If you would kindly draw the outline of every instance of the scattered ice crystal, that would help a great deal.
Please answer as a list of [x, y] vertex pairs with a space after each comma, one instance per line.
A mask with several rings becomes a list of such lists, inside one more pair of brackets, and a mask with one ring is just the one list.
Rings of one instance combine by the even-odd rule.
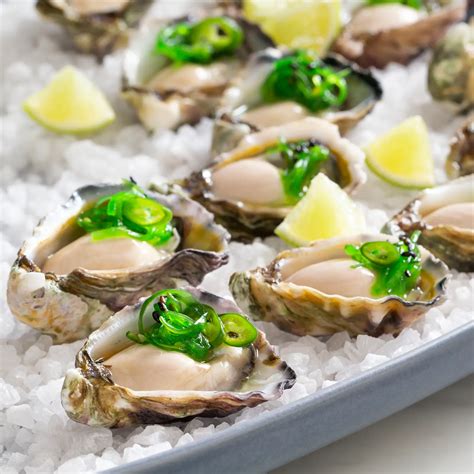
[[[136, 122], [133, 112], [121, 98], [119, 90], [122, 52], [110, 55], [99, 65], [92, 56], [77, 54], [64, 46], [64, 33], [54, 25], [39, 18], [33, 7], [34, 0], [12, 1], [1, 4], [2, 75], [4, 92], [0, 97], [0, 126], [2, 130], [0, 188], [0, 405], [0, 468], [1, 474], [92, 473], [207, 438], [235, 423], [241, 423], [378, 366], [450, 331], [473, 319], [474, 280], [472, 276], [455, 272], [449, 285], [447, 301], [395, 338], [389, 334], [377, 338], [362, 336], [352, 339], [344, 332], [323, 340], [286, 334], [268, 322], [258, 324], [298, 374], [298, 383], [280, 399], [220, 420], [194, 420], [174, 426], [153, 426], [114, 431], [83, 426], [69, 420], [61, 407], [60, 392], [65, 371], [74, 365], [74, 357], [84, 341], [53, 347], [51, 337], [42, 335], [15, 320], [6, 304], [6, 287], [10, 266], [23, 239], [28, 236], [39, 219], [65, 199], [80, 185], [132, 176], [141, 183], [178, 178], [202, 167], [208, 163], [212, 124], [207, 118], [195, 127], [185, 126], [178, 130], [149, 134]], [[34, 124], [21, 109], [21, 101], [47, 83], [56, 70], [68, 63], [76, 65], [104, 91], [117, 113], [118, 121], [99, 135], [86, 139], [55, 135]], [[383, 83], [384, 99], [349, 135], [349, 139], [362, 146], [411, 115], [421, 114], [428, 124], [438, 180], [445, 180], [443, 167], [451, 136], [462, 120], [453, 118], [441, 104], [432, 102], [425, 86], [427, 56], [406, 67], [395, 65], [376, 73]], [[203, 288], [229, 297], [227, 282], [233, 272], [267, 264], [285, 245], [275, 237], [248, 244], [230, 243], [230, 264], [206, 276]], [[368, 180], [355, 198], [363, 209], [370, 231], [377, 232], [387, 219], [412, 198], [416, 193], [393, 188], [368, 172]], [[172, 8], [176, 2], [159, 3], [161, 8]], [[18, 31], [23, 33], [19, 42]]]

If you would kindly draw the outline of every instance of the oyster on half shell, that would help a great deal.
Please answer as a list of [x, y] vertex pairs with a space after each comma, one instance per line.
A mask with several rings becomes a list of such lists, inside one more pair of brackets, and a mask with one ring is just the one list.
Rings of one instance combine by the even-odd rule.
[[371, 73], [363, 70], [339, 56], [328, 56], [322, 60], [325, 66], [330, 66], [334, 71], [351, 70], [350, 74], [345, 77], [348, 94], [343, 104], [338, 108], [333, 107], [323, 111], [314, 113], [296, 102], [283, 100], [279, 102], [267, 104], [263, 102], [261, 91], [264, 82], [278, 60], [286, 57], [292, 53], [282, 49], [268, 48], [252, 55], [247, 65], [226, 90], [219, 106], [218, 116], [213, 133], [213, 142], [215, 150], [221, 151], [223, 146], [234, 133], [237, 137], [242, 130], [257, 131], [267, 127], [280, 125], [301, 119], [308, 116], [315, 116], [322, 118], [338, 125], [343, 134], [354, 126], [368, 114], [382, 97], [381, 85]]
[[141, 19], [153, 2], [153, 0], [37, 0], [36, 8], [43, 16], [63, 26], [71, 36], [76, 47], [81, 51], [87, 53], [93, 53], [100, 58], [118, 48], [123, 47], [127, 43], [130, 29], [136, 27]]
[[463, 19], [466, 11], [466, 0], [428, 0], [423, 2], [426, 8], [419, 10], [397, 3], [390, 3], [371, 6], [365, 6], [357, 10], [333, 45], [332, 50], [364, 67], [374, 66], [382, 69], [392, 62], [407, 64], [426, 49], [432, 47], [444, 34], [451, 25]]
[[287, 143], [303, 142], [322, 145], [329, 150], [329, 159], [321, 166], [320, 171], [336, 182], [348, 193], [352, 193], [367, 179], [363, 168], [364, 154], [360, 148], [340, 136], [337, 126], [324, 120], [312, 117], [308, 117], [301, 120], [244, 135], [235, 143], [231, 149], [217, 156], [212, 166], [199, 172], [193, 174], [182, 184], [192, 198], [200, 202], [216, 216], [217, 221], [223, 224], [231, 233], [233, 238], [243, 240], [251, 240], [258, 236], [262, 237], [270, 235], [291, 210], [294, 204], [289, 204], [283, 188], [281, 176], [282, 164], [271, 150], [283, 140]]
[[[122, 86], [122, 96], [136, 109], [138, 117], [148, 130], [173, 129], [185, 123], [194, 124], [204, 117], [213, 115], [219, 103], [222, 93], [244, 64], [251, 53], [273, 45], [272, 41], [260, 30], [258, 26], [247, 21], [237, 14], [226, 14], [218, 9], [214, 12], [201, 12], [185, 17], [172, 20], [151, 20], [143, 23], [125, 52], [123, 67]], [[217, 59], [209, 64], [195, 64], [191, 63], [173, 64], [165, 56], [153, 53], [157, 36], [163, 28], [183, 21], [195, 22], [220, 14], [234, 20], [243, 31], [243, 41], [240, 47], [230, 56]]]
[[[124, 185], [103, 184], [87, 186], [79, 189], [62, 205], [43, 218], [34, 230], [33, 235], [24, 242], [12, 267], [8, 281], [7, 298], [12, 313], [21, 321], [53, 337], [56, 343], [73, 341], [85, 337], [113, 313], [127, 305], [134, 304], [139, 298], [163, 288], [172, 288], [184, 283], [198, 285], [207, 274], [228, 262], [227, 248], [228, 234], [223, 228], [215, 223], [212, 215], [199, 204], [173, 192], [169, 194], [149, 193], [148, 197], [171, 209], [176, 222], [177, 244], [169, 249], [157, 250], [148, 243], [129, 238], [112, 238], [94, 242], [76, 223], [77, 216], [100, 199], [124, 190]], [[82, 262], [77, 269], [71, 262]]]
[[451, 143], [450, 152], [447, 159], [446, 166], [446, 173], [451, 179], [474, 173], [474, 114], [467, 121], [461, 129], [457, 131]]
[[448, 101], [458, 105], [461, 111], [465, 109], [474, 109], [474, 17], [470, 23], [460, 23], [450, 28], [442, 39], [435, 46], [429, 67], [428, 78], [428, 89], [434, 99]]
[[[94, 426], [100, 425], [115, 428], [141, 424], [164, 423], [189, 419], [196, 416], [221, 417], [234, 413], [246, 407], [253, 407], [266, 401], [278, 398], [284, 390], [293, 387], [296, 377], [294, 371], [278, 357], [261, 331], [251, 346], [240, 348], [227, 346], [213, 359], [205, 363], [200, 363], [183, 354], [135, 344], [125, 336], [127, 332], [135, 330], [142, 301], [134, 306], [127, 306], [109, 319], [89, 337], [76, 358], [76, 368], [67, 371], [62, 391], [62, 404], [69, 417], [78, 422]], [[142, 385], [133, 389], [114, 382], [114, 362], [119, 354], [125, 367], [135, 366], [133, 360], [126, 361], [124, 357], [132, 357], [133, 345], [138, 346], [150, 354], [140, 367], [135, 364], [136, 370], [144, 373]], [[231, 301], [197, 290], [188, 289], [200, 302], [212, 306], [218, 313], [241, 312]], [[153, 319], [149, 310], [145, 315], [145, 325], [153, 323]], [[146, 369], [151, 370], [147, 378]]]
[[281, 329], [300, 336], [306, 335], [323, 336], [346, 330], [350, 335], [365, 334], [377, 336], [383, 333], [397, 333], [411, 324], [428, 310], [442, 301], [448, 272], [444, 264], [422, 248], [422, 270], [419, 287], [407, 301], [395, 295], [375, 299], [371, 296], [370, 289], [374, 279], [373, 273], [362, 267], [355, 268], [355, 262], [346, 255], [344, 248], [347, 244], [358, 245], [370, 241], [391, 240], [389, 235], [360, 235], [314, 242], [308, 247], [283, 251], [266, 267], [234, 274], [230, 278], [230, 288], [235, 300], [240, 307], [255, 319], [272, 322]]
[[460, 271], [470, 272], [474, 271], [474, 175], [470, 175], [459, 178], [441, 186], [426, 190], [422, 193], [391, 219], [384, 227], [383, 231], [396, 235], [400, 233], [421, 230], [420, 243], [449, 266]]

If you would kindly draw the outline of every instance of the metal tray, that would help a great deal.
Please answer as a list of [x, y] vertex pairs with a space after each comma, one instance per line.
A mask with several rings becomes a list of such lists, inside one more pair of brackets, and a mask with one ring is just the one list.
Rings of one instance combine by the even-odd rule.
[[106, 471], [111, 474], [128, 473], [179, 473], [208, 474], [212, 473], [241, 474], [261, 473], [285, 464], [366, 427], [402, 409], [469, 375], [474, 373], [474, 322], [470, 322], [453, 331], [414, 350], [357, 376], [316, 392], [312, 395], [244, 422], [232, 426], [223, 431], [197, 442]]

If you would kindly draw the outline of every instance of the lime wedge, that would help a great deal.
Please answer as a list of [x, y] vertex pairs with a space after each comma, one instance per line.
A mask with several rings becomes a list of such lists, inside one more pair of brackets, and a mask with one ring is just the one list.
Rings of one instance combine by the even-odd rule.
[[307, 193], [291, 211], [280, 225], [276, 228], [275, 233], [283, 240], [291, 245], [300, 246], [306, 245], [312, 241], [340, 236], [357, 234], [365, 231], [365, 220], [361, 211], [357, 206], [342, 189], [325, 175], [320, 172], [312, 181]]
[[244, 0], [244, 14], [250, 20], [260, 24], [263, 30], [278, 44], [294, 48], [304, 48], [311, 49], [320, 54], [324, 54], [339, 32], [341, 25], [341, 0]]
[[24, 111], [34, 120], [44, 127], [61, 134], [83, 134], [95, 132], [110, 124], [115, 118], [115, 113], [100, 90], [82, 73], [72, 66], [66, 66], [57, 73], [45, 88], [29, 97], [23, 104]]
[[423, 119], [419, 116], [415, 116], [408, 119], [379, 137], [366, 148], [367, 157], [366, 162], [369, 168], [378, 176], [385, 181], [396, 186], [416, 189], [430, 187], [435, 184], [434, 167], [427, 127]]

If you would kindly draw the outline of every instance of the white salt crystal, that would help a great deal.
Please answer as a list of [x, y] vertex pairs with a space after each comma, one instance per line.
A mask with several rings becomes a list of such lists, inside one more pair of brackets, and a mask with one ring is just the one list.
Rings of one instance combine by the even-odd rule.
[[0, 378], [0, 410], [6, 408], [16, 404], [20, 400], [20, 396], [17, 390], [11, 384], [6, 383]]
[[361, 363], [360, 367], [362, 371], [368, 370], [389, 360], [389, 358], [385, 356], [381, 355], [373, 354], [368, 354]]
[[12, 424], [25, 427], [31, 429], [34, 427], [33, 413], [31, 407], [26, 404], [21, 404], [23, 405], [13, 406], [7, 409], [6, 413], [7, 415], [7, 421]]
[[128, 463], [144, 457], [151, 456], [158, 453], [171, 449], [172, 445], [168, 442], [163, 442], [147, 447], [143, 447], [138, 444], [135, 444], [131, 447], [124, 449], [123, 462]]

